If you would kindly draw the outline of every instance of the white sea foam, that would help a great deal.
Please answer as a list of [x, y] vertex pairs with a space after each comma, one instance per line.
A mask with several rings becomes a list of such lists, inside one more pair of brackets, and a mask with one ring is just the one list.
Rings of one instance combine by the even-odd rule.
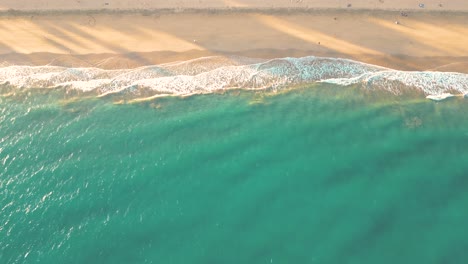
[[454, 95], [450, 93], [441, 93], [443, 94], [431, 95], [426, 96], [426, 98], [434, 101], [440, 101], [444, 100], [448, 98], [454, 97]]
[[150, 94], [185, 95], [207, 93], [234, 88], [247, 89], [280, 89], [288, 86], [318, 82], [332, 83], [345, 86], [350, 85], [361, 85], [369, 89], [386, 90], [399, 95], [407, 89], [416, 89], [428, 95], [439, 95], [445, 93], [453, 92], [464, 94], [468, 94], [468, 75], [460, 73], [428, 72], [405, 72], [345, 59], [312, 57], [294, 58], [286, 58], [267, 60], [238, 57], [219, 57], [215, 56], [186, 61], [169, 63], [132, 69], [116, 70], [106, 70], [98, 68], [71, 68], [55, 66], [12, 66], [0, 67], [0, 84], [4, 84], [21, 89], [46, 88], [64, 87], [85, 92], [94, 92], [99, 96], [121, 92], [137, 94], [144, 89], [146, 97]]
[[389, 91], [395, 94], [400, 94], [409, 89], [415, 89], [421, 91], [427, 95], [441, 95], [447, 93], [454, 92], [460, 94], [464, 94], [468, 92], [468, 74], [448, 72], [412, 72], [392, 70], [388, 70], [372, 73], [366, 73], [362, 75], [350, 78], [334, 78], [322, 80], [322, 82], [338, 84], [345, 86], [356, 84], [360, 84], [369, 89], [381, 89]]

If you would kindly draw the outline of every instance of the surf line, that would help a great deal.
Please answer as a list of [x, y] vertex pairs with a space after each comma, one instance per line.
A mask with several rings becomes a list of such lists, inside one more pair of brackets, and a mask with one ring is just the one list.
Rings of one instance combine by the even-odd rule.
[[426, 96], [426, 98], [435, 101], [440, 101], [453, 97], [459, 97], [468, 98], [468, 93], [464, 94], [456, 94], [456, 95], [449, 93], [444, 93], [440, 94], [430, 95]]

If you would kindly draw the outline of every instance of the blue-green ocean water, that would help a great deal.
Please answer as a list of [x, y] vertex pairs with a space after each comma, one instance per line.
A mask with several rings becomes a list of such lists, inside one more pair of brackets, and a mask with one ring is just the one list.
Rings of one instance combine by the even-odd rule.
[[0, 97], [0, 263], [465, 263], [468, 258], [468, 106], [466, 99], [457, 98], [437, 103], [417, 96], [400, 96], [321, 84], [277, 94], [262, 92], [236, 92], [178, 98], [165, 98], [144, 103], [117, 105], [111, 98], [97, 99], [60, 100], [61, 94], [52, 92], [25, 92], [21, 95]]

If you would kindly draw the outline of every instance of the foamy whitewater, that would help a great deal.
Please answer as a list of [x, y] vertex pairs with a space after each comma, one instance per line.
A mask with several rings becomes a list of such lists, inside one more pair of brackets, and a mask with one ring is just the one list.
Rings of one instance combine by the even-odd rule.
[[407, 90], [414, 90], [419, 91], [432, 99], [441, 99], [456, 95], [466, 95], [468, 91], [468, 75], [460, 73], [436, 72], [400, 71], [346, 59], [314, 57], [292, 58], [283, 58], [268, 60], [254, 59], [239, 57], [222, 57], [214, 56], [185, 61], [137, 68], [133, 69], [107, 70], [96, 68], [72, 68], [56, 66], [8, 66], [0, 68], [0, 84], [19, 89], [50, 88], [63, 88], [94, 93], [98, 96], [121, 93], [126, 94], [131, 94], [135, 97], [143, 96], [161, 96], [201, 94], [231, 89], [269, 89], [278, 90], [296, 85], [310, 84], [316, 82], [331, 83], [344, 86], [357, 85], [370, 90], [384, 90], [397, 95], [401, 94]]

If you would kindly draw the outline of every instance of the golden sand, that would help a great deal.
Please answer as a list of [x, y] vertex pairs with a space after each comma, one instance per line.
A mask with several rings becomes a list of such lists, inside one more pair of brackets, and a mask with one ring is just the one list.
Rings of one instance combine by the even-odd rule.
[[[72, 66], [92, 66], [106, 68], [125, 68], [194, 58], [203, 56], [232, 54], [252, 57], [269, 58], [291, 56], [295, 57], [312, 55], [317, 56], [343, 57], [399, 69], [414, 70], [468, 71], [468, 14], [464, 11], [468, 5], [460, 1], [451, 1], [451, 5], [438, 6], [435, 1], [425, 1], [425, 8], [403, 10], [408, 3], [417, 5], [417, 1], [393, 1], [391, 6], [379, 1], [354, 1], [352, 8], [330, 9], [284, 9], [285, 1], [271, 1], [276, 9], [269, 9], [260, 5], [263, 1], [237, 1], [239, 7], [255, 7], [255, 9], [225, 9], [235, 1], [200, 1], [206, 5], [197, 5], [198, 9], [184, 10], [110, 10], [92, 11], [105, 1], [81, 1], [82, 7], [67, 11], [48, 11], [31, 9], [31, 1], [4, 1], [4, 8], [30, 11], [24, 12], [3, 12], [0, 16], [0, 65], [22, 64], [31, 65], [50, 64]], [[344, 1], [288, 1], [290, 7], [306, 3], [320, 7], [327, 3], [333, 8], [333, 3]], [[54, 10], [74, 7], [73, 5], [61, 6], [65, 1], [48, 1], [48, 8]], [[117, 8], [128, 9], [130, 1], [120, 1]], [[152, 4], [151, 8], [167, 8], [158, 5], [161, 1], [145, 1]], [[193, 8], [194, 1], [180, 1], [184, 6]], [[443, 11], [435, 11], [436, 7], [448, 9]], [[132, 7], [139, 8], [142, 1]], [[391, 11], [398, 8], [405, 11]], [[359, 11], [358, 7], [368, 9]], [[118, 3], [108, 2], [113, 5]]]

